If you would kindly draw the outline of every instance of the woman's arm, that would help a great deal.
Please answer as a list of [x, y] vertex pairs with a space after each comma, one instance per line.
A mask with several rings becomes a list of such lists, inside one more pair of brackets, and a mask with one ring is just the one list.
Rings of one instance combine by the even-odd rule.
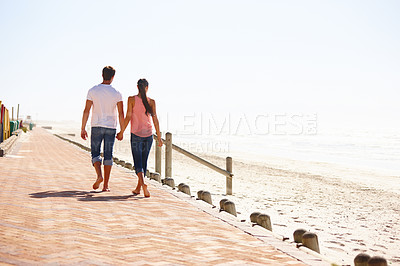
[[117, 107], [119, 120], [120, 127], [121, 129], [121, 127], [124, 122], [124, 116], [123, 105], [123, 101], [121, 101], [117, 103]]
[[122, 125], [120, 125], [121, 129], [119, 133], [118, 133], [116, 137], [118, 140], [122, 140], [123, 138], [123, 134], [131, 119], [132, 112], [135, 102], [134, 97], [129, 97], [128, 99], [127, 106], [127, 110], [125, 118]]
[[154, 100], [152, 98], [150, 101], [150, 105], [152, 109], [153, 113], [152, 118], [154, 126], [155, 127], [158, 141], [158, 146], [160, 146], [160, 148], [163, 144], [163, 140], [162, 142], [161, 135], [159, 126], [159, 122], [157, 117], [156, 108], [156, 104]]

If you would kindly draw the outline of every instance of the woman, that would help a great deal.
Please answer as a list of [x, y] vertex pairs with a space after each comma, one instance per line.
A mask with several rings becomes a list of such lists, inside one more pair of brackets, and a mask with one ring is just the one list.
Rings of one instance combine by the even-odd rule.
[[134, 194], [140, 194], [142, 188], [145, 197], [150, 197], [150, 194], [144, 181], [144, 177], [147, 169], [147, 161], [153, 140], [152, 127], [150, 117], [152, 118], [158, 139], [159, 147], [163, 144], [159, 128], [159, 122], [156, 113], [156, 105], [154, 100], [147, 97], [148, 83], [146, 79], [140, 79], [137, 84], [139, 92], [137, 95], [128, 97], [128, 104], [126, 116], [120, 132], [118, 133], [116, 138], [119, 140], [123, 140], [123, 134], [130, 121], [131, 123], [131, 146], [135, 170], [138, 177], [138, 183], [136, 187], [132, 192]]

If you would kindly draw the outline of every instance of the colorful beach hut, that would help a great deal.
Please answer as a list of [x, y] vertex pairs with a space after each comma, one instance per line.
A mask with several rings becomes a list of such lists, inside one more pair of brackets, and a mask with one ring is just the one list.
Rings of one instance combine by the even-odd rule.
[[0, 143], [10, 137], [10, 123], [9, 112], [7, 108], [2, 103], [2, 101], [0, 101], [1, 110], [0, 121]]

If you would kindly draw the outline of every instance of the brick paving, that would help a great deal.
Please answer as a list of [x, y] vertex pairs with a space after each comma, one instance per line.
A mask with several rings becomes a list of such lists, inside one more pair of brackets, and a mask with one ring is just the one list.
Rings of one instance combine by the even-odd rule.
[[20, 137], [12, 153], [0, 159], [0, 215], [0, 264], [35, 265], [40, 264], [87, 265], [221, 265], [304, 265], [301, 261], [217, 218], [176, 197], [164, 189], [148, 184], [152, 197], [133, 196], [130, 191], [136, 183], [136, 178], [133, 173], [119, 166], [113, 167], [110, 183], [111, 192], [97, 193], [90, 188], [95, 179], [94, 170], [90, 163], [90, 154], [52, 135], [43, 129], [36, 128]]

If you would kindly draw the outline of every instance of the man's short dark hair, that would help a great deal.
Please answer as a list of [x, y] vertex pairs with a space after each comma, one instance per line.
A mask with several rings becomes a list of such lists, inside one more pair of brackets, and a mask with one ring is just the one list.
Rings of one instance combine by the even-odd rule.
[[102, 75], [104, 80], [111, 80], [112, 76], [113, 78], [115, 74], [115, 70], [114, 68], [110, 66], [107, 66], [103, 68]]

